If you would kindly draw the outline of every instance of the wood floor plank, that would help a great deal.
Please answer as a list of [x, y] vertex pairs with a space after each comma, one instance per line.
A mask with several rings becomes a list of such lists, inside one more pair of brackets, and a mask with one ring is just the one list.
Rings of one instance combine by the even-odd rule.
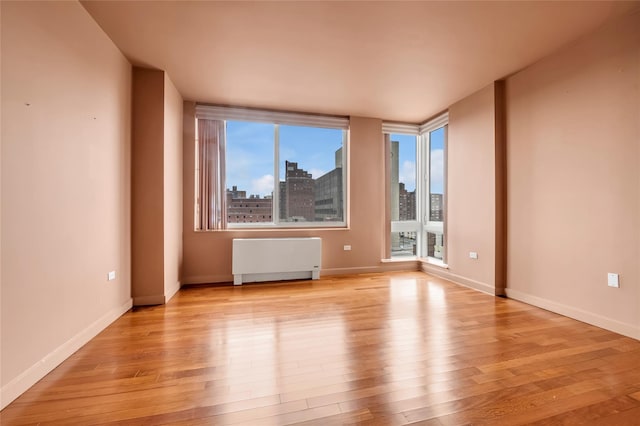
[[542, 420], [531, 423], [537, 426], [545, 426], [577, 424], [575, 419], [579, 419], [584, 424], [592, 424], [606, 418], [612, 419], [622, 412], [640, 407], [639, 403], [628, 397], [617, 397], [602, 402], [582, 407], [571, 411], [567, 411], [552, 417], [548, 417]]
[[417, 271], [321, 278], [317, 281], [257, 284], [241, 286], [196, 286], [184, 288], [165, 306], [136, 308], [125, 314], [1, 412], [1, 425], [45, 424], [172, 425], [280, 425], [287, 424], [324, 425], [354, 424], [383, 425], [423, 424], [429, 426], [476, 424], [518, 425], [590, 424], [605, 425], [637, 424], [640, 417], [640, 342], [515, 301], [490, 296]]

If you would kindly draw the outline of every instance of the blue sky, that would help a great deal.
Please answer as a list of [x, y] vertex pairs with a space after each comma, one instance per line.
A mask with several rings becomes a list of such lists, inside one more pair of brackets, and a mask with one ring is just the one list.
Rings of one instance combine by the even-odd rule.
[[258, 194], [262, 196], [271, 194], [273, 190], [273, 167], [274, 157], [273, 148], [274, 124], [253, 123], [233, 121], [227, 121], [226, 134], [227, 138], [226, 149], [226, 187], [230, 188], [235, 185], [240, 190], [247, 191], [247, 195]]
[[404, 183], [407, 191], [411, 192], [415, 190], [416, 183], [415, 179], [416, 161], [416, 135], [395, 134], [391, 134], [391, 141], [395, 141], [399, 142], [399, 182]]
[[[391, 134], [391, 141], [399, 141], [399, 181], [406, 184], [404, 185], [409, 192], [415, 190], [415, 172], [416, 150], [416, 136], [412, 135], [398, 134]], [[443, 194], [444, 180], [444, 128], [440, 128], [435, 131], [431, 132], [431, 153], [430, 158], [431, 168], [430, 193]]]
[[343, 138], [343, 130], [289, 126], [281, 125], [279, 131], [280, 143], [279, 141], [280, 153], [280, 180], [284, 180], [285, 176], [284, 163], [285, 160], [297, 162], [299, 168], [303, 168], [315, 178], [322, 176], [335, 168], [335, 152], [342, 146]]
[[430, 155], [430, 168], [431, 172], [430, 189], [430, 193], [440, 194], [444, 194], [444, 137], [445, 135], [444, 126], [430, 133], [431, 140]]

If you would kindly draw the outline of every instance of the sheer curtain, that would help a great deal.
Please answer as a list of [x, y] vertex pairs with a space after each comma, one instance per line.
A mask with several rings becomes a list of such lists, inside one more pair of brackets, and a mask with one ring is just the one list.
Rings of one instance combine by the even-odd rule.
[[198, 135], [197, 145], [198, 161], [198, 195], [198, 209], [196, 221], [199, 230], [211, 230], [222, 229], [226, 227], [225, 205], [226, 201], [225, 186], [225, 153], [224, 120], [197, 119]]

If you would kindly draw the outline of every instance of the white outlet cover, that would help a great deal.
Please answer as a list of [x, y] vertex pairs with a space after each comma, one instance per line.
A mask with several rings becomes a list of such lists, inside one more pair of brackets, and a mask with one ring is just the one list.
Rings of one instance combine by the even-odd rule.
[[351, 249], [351, 245], [344, 245], [343, 249], [345, 250], [343, 251], [350, 251]]
[[478, 253], [476, 252], [469, 252], [469, 258], [474, 259], [478, 259]]
[[608, 273], [608, 286], [612, 287], [619, 288], [619, 274], [613, 273]]
[[114, 271], [110, 271], [108, 274], [108, 281], [110, 281], [115, 280], [116, 276], [116, 272]]

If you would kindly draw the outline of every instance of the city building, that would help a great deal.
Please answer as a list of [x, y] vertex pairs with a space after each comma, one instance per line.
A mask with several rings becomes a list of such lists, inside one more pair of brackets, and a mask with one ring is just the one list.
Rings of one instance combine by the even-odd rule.
[[280, 185], [282, 191], [284, 202], [281, 201], [281, 206], [284, 206], [284, 214], [280, 218], [281, 221], [288, 222], [313, 221], [315, 217], [314, 198], [314, 189], [315, 185], [312, 175], [303, 169], [298, 168], [298, 162], [293, 162], [285, 161], [285, 178], [284, 185]]
[[233, 185], [235, 186], [232, 186], [232, 189], [227, 189], [226, 196], [227, 194], [227, 199], [231, 198], [232, 199], [242, 199], [247, 198], [246, 193], [246, 191], [242, 190], [238, 190], [237, 186]]
[[[416, 191], [407, 191], [405, 182], [400, 182], [399, 147], [399, 141], [391, 141], [390, 148], [390, 207], [391, 221], [401, 222], [402, 221], [416, 221]], [[392, 232], [390, 236], [391, 255], [394, 257], [411, 256], [415, 256], [417, 251], [417, 233], [413, 231], [404, 231], [400, 232]]]
[[323, 175], [315, 179], [314, 192], [315, 199], [314, 204], [316, 221], [344, 221], [343, 201], [342, 147], [335, 152], [335, 168]]
[[443, 194], [437, 194], [431, 193], [430, 196], [429, 221], [435, 221], [439, 222], [443, 221], [444, 216], [443, 213]]
[[[285, 161], [286, 172], [284, 181], [278, 182], [279, 198], [279, 212], [281, 221], [343, 221], [343, 204], [342, 147], [335, 154], [335, 168], [316, 179], [303, 169], [298, 167], [298, 163]], [[236, 185], [226, 191], [227, 223], [243, 223], [272, 222], [272, 197], [261, 197], [257, 195], [252, 195], [248, 197], [246, 191], [238, 189]], [[313, 197], [313, 215], [310, 208], [312, 195]]]
[[272, 222], [272, 198], [268, 197], [262, 198], [258, 195], [252, 195], [247, 198], [246, 191], [237, 190], [237, 186], [233, 186], [231, 191], [227, 189], [227, 197], [226, 201], [227, 205], [227, 223], [249, 223]]
[[287, 213], [287, 189], [286, 180], [278, 182], [279, 200], [279, 206], [278, 204], [279, 212], [279, 216], [280, 220], [286, 217]]
[[398, 200], [399, 210], [398, 214], [399, 218], [398, 220], [403, 221], [416, 220], [416, 191], [407, 191], [404, 183], [400, 182], [399, 185]]

